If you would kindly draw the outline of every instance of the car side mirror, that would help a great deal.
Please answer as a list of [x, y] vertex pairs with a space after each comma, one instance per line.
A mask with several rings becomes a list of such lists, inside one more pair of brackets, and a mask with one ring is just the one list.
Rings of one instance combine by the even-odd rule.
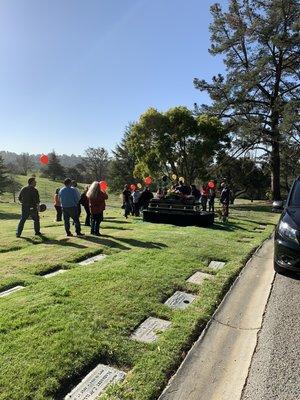
[[274, 212], [281, 213], [283, 210], [285, 203], [284, 201], [274, 201], [272, 204], [272, 212]]

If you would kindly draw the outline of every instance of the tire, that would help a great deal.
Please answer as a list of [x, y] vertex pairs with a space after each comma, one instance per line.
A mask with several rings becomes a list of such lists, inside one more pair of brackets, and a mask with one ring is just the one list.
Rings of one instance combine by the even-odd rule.
[[274, 268], [275, 272], [276, 272], [281, 275], [287, 276], [287, 275], [291, 274], [291, 271], [287, 270], [287, 269], [280, 266], [274, 261]]

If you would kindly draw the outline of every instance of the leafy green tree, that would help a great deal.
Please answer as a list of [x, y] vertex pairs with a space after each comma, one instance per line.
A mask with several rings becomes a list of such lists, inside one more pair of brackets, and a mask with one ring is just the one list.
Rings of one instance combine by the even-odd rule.
[[48, 177], [53, 180], [59, 180], [63, 179], [65, 175], [65, 171], [59, 160], [59, 159], [54, 150], [47, 156], [49, 157], [49, 161], [43, 173], [44, 176]]
[[208, 92], [213, 102], [212, 107], [205, 106], [200, 110], [225, 119], [228, 123], [232, 132], [236, 134], [236, 144], [244, 151], [255, 148], [267, 152], [272, 175], [271, 184], [272, 195], [275, 200], [281, 198], [280, 183], [280, 162], [281, 146], [286, 140], [299, 141], [300, 81], [300, 38], [299, 34], [300, 22], [300, 5], [299, 0], [230, 0], [228, 12], [224, 12], [218, 3], [211, 7], [213, 21], [210, 27], [211, 35], [211, 44], [210, 53], [214, 55], [223, 55], [227, 73], [226, 77], [220, 75], [213, 77], [211, 84], [204, 80], [194, 79], [195, 88]]
[[169, 109], [167, 112], [162, 113], [153, 108], [147, 110], [132, 127], [128, 138], [129, 144], [129, 148], [137, 159], [134, 172], [135, 176], [142, 178], [149, 174], [157, 177], [174, 174], [178, 176], [183, 176], [188, 183], [192, 183], [197, 177], [203, 177], [206, 172], [206, 167], [218, 151], [225, 146], [229, 146], [229, 138], [224, 128], [216, 117], [209, 117], [206, 115], [202, 115], [195, 117], [192, 112], [185, 107], [177, 107]]
[[3, 158], [4, 157], [0, 156], [0, 194], [4, 193], [6, 190], [8, 186], [9, 182], [6, 172], [7, 172], [4, 163]]

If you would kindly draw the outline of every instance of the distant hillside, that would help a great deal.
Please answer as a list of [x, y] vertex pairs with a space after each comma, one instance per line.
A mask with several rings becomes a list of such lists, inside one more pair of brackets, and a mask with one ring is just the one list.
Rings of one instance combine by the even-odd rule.
[[[70, 168], [83, 161], [83, 157], [78, 155], [73, 155], [75, 154], [69, 155], [64, 154], [60, 155], [57, 155], [59, 159], [60, 162], [64, 168]], [[3, 157], [4, 161], [5, 164], [16, 163], [18, 158], [19, 154], [13, 152], [5, 151], [0, 151], [0, 155]], [[39, 169], [40, 167], [39, 154], [29, 154], [32, 159], [34, 163], [35, 169]]]

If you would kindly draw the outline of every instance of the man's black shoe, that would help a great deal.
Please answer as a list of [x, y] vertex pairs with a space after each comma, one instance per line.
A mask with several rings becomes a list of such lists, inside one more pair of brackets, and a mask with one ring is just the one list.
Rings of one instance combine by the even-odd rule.
[[77, 236], [81, 237], [79, 236], [85, 236], [85, 234], [80, 232], [81, 233], [77, 233]]
[[37, 236], [41, 236], [44, 235], [40, 232], [36, 232], [35, 235]]
[[69, 237], [73, 237], [73, 234], [70, 232], [68, 232], [67, 235]]

